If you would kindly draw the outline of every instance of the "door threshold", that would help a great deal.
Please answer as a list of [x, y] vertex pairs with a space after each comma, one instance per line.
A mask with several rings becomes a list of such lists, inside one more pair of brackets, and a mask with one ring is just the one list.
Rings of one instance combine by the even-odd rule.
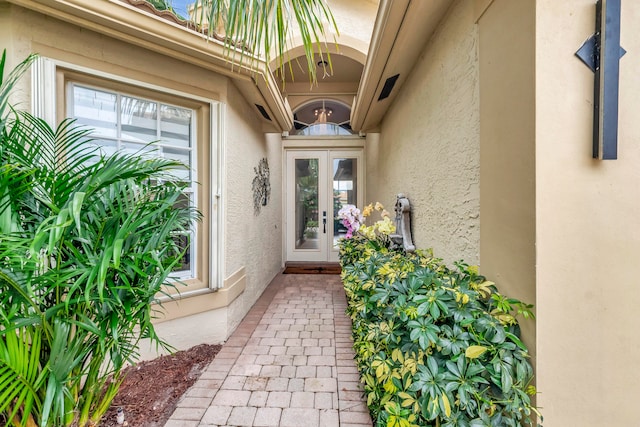
[[341, 274], [341, 269], [340, 264], [335, 262], [286, 262], [283, 274]]

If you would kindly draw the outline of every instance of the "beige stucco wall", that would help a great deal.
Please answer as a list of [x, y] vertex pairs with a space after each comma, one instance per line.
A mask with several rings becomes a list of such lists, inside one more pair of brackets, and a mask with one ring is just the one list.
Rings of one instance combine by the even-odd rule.
[[336, 38], [339, 42], [352, 47], [366, 54], [371, 36], [377, 12], [377, 2], [373, 2], [368, 0], [329, 0], [328, 3], [335, 19], [340, 33]]
[[369, 0], [328, 0], [327, 2], [336, 21], [340, 34], [356, 38], [366, 43], [368, 43], [371, 36], [378, 7], [378, 2]]
[[[247, 121], [247, 117], [253, 117], [254, 111], [241, 97], [235, 86], [230, 85], [227, 101], [227, 116], [228, 126], [226, 142], [226, 183], [224, 191], [226, 195], [225, 212], [226, 221], [225, 240], [225, 269], [229, 274], [246, 265], [247, 283], [245, 292], [236, 299], [229, 308], [228, 329], [232, 332], [268, 284], [280, 270], [282, 265], [282, 233], [281, 229], [282, 207], [282, 192], [281, 187], [282, 168], [281, 139], [279, 134], [263, 134], [258, 120]], [[259, 215], [254, 215], [252, 184], [259, 161], [265, 157], [269, 165], [271, 181], [271, 196], [266, 206], [261, 207]]]
[[[378, 7], [376, 2], [365, 0], [328, 0], [327, 2], [337, 26], [339, 33], [336, 33], [332, 24], [325, 20], [321, 21], [325, 29], [327, 45], [326, 49], [334, 49], [336, 43], [346, 46], [345, 54], [358, 60], [362, 60], [367, 53], [376, 16]], [[296, 57], [304, 53], [300, 49], [302, 42], [299, 33], [299, 27], [294, 20], [291, 24], [293, 37], [289, 45], [294, 48], [292, 57]], [[349, 51], [352, 49], [360, 53], [363, 57], [357, 57], [357, 55]], [[337, 51], [343, 51], [339, 47]]]
[[[534, 1], [514, 2], [510, 0], [495, 0], [478, 21], [479, 30], [481, 163], [480, 170], [480, 257], [481, 273], [497, 283], [500, 291], [504, 294], [532, 304], [536, 304], [535, 237], [535, 88], [534, 84], [535, 24]], [[536, 348], [535, 322], [521, 320], [523, 339], [527, 345], [535, 363]]]
[[[29, 43], [21, 42], [19, 34], [16, 34], [16, 30], [20, 27], [16, 18], [19, 14], [16, 8], [6, 3], [0, 2], [0, 50], [4, 51], [6, 48], [6, 54], [5, 73], [10, 71], [28, 56], [31, 52]], [[29, 76], [25, 76], [23, 79], [24, 86], [18, 86], [10, 95], [10, 102], [17, 107], [23, 107], [28, 109], [30, 106], [30, 93], [28, 89]]]
[[588, 0], [537, 0], [536, 5], [536, 200], [538, 386], [541, 392], [538, 402], [544, 409], [546, 427], [582, 426], [636, 426], [640, 419], [635, 399], [640, 393], [640, 345], [640, 291], [637, 267], [640, 254], [640, 229], [637, 225], [640, 217], [640, 122], [637, 115], [640, 110], [640, 39], [637, 28], [640, 17], [640, 3], [632, 0], [622, 1], [621, 44], [628, 52], [620, 61], [619, 136], [618, 160], [600, 161], [591, 159], [593, 87], [593, 74], [573, 54], [594, 31], [595, 2]]
[[[170, 319], [195, 315], [189, 320], [163, 322], [159, 328], [179, 348], [201, 342], [220, 342], [230, 334], [282, 266], [280, 221], [281, 217], [281, 157], [278, 144], [264, 135], [254, 109], [244, 99], [236, 87], [229, 79], [206, 70], [82, 28], [18, 7], [0, 3], [0, 48], [7, 47], [11, 67], [33, 51], [51, 59], [179, 92], [221, 102], [223, 106], [223, 172], [221, 178], [223, 189], [222, 207], [224, 211], [222, 226], [223, 237], [221, 275], [225, 285], [238, 284], [233, 290], [218, 298], [212, 294], [184, 299], [176, 303], [168, 303]], [[271, 200], [258, 216], [253, 215], [252, 182], [258, 162], [263, 156], [268, 159], [271, 170]], [[24, 109], [29, 109], [30, 78], [27, 74], [14, 97]], [[205, 214], [216, 215], [204, 206]], [[210, 254], [212, 259], [218, 255], [214, 252]]]
[[392, 208], [397, 193], [405, 193], [411, 201], [414, 241], [419, 248], [434, 248], [436, 256], [444, 258], [447, 263], [462, 259], [470, 263], [479, 263], [479, 168], [480, 164], [478, 96], [477, 31], [474, 21], [473, 3], [463, 0], [454, 3], [430, 41], [425, 47], [409, 77], [382, 123], [380, 136], [367, 141], [367, 201], [379, 201]]

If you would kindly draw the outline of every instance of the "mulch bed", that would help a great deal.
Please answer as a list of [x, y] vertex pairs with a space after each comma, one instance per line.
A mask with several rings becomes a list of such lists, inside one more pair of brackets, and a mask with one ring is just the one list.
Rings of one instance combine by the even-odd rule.
[[126, 423], [131, 427], [162, 427], [170, 417], [176, 407], [179, 400], [189, 387], [194, 384], [204, 370], [219, 351], [222, 346], [202, 344], [185, 351], [181, 351], [149, 361], [141, 362], [128, 368], [124, 372], [125, 378], [110, 408], [99, 425], [103, 427], [119, 427], [116, 421], [116, 414], [119, 407], [123, 409]]

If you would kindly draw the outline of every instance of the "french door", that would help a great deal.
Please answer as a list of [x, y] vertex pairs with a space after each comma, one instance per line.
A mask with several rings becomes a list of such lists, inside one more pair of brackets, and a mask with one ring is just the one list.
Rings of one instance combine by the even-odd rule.
[[362, 163], [362, 150], [286, 150], [285, 200], [286, 212], [285, 240], [287, 261], [330, 262], [338, 261], [337, 240], [346, 234], [346, 229], [338, 218], [338, 211], [346, 204], [362, 206], [362, 186], [364, 175], [364, 169]]

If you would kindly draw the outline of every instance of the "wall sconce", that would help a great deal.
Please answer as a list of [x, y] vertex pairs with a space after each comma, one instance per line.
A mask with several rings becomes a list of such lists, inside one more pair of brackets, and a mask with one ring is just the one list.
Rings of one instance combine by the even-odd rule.
[[621, 0], [598, 0], [596, 4], [596, 33], [586, 40], [576, 54], [595, 74], [594, 87], [593, 151], [593, 158], [602, 160], [617, 159], [618, 118], [619, 74], [619, 60], [626, 52], [620, 45]]

